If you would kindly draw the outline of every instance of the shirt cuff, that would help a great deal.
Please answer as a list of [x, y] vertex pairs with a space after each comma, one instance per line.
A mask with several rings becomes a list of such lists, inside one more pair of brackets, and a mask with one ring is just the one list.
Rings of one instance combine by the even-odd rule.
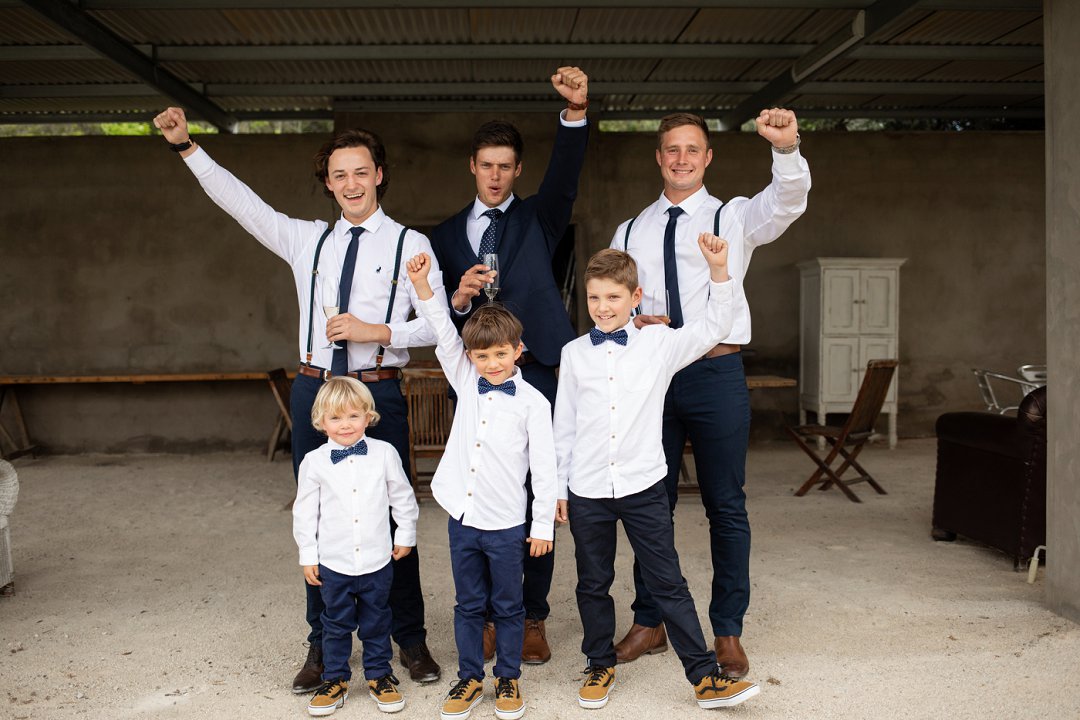
[[455, 307], [454, 307], [452, 302], [449, 303], [450, 308], [453, 313], [457, 316], [462, 317], [470, 313], [472, 309], [472, 302], [470, 298], [469, 303], [464, 311], [460, 311]]
[[726, 282], [718, 283], [710, 280], [710, 297], [718, 297], [722, 303], [729, 303], [733, 302], [734, 296], [734, 291], [735, 283], [733, 278], [729, 278]]
[[805, 162], [798, 147], [794, 152], [788, 153], [783, 153], [773, 152], [770, 145], [770, 153], [772, 156], [774, 169], [778, 170], [782, 175], [797, 175], [802, 174]]
[[565, 109], [560, 112], [560, 123], [565, 127], [569, 127], [573, 128], [584, 127], [587, 125], [587, 117], [577, 121], [569, 121], [565, 119], [566, 109]]
[[531, 529], [529, 537], [540, 540], [549, 541], [553, 541], [554, 530], [553, 523], [539, 523], [534, 521], [531, 525]]
[[408, 348], [409, 344], [410, 333], [408, 328], [407, 323], [388, 323], [391, 334], [390, 342], [388, 347], [401, 349]]
[[182, 158], [192, 172], [197, 176], [208, 174], [213, 168], [215, 163], [209, 155], [200, 145], [197, 145], [195, 151], [189, 155]]
[[303, 566], [319, 565], [318, 548], [301, 548], [299, 554], [299, 564]]
[[403, 528], [399, 526], [396, 531], [394, 537], [394, 545], [405, 547], [416, 547], [416, 535], [415, 528], [411, 531], [407, 531]]

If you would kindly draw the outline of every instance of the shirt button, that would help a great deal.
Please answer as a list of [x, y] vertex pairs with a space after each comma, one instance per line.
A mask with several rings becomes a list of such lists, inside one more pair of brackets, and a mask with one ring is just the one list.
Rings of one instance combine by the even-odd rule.
[[358, 519], [354, 519], [354, 523], [358, 523]]
[[486, 420], [482, 420], [482, 425], [486, 425]]
[[613, 433], [611, 436], [612, 440], [613, 438], [614, 440], [615, 436]]
[[467, 494], [468, 497], [471, 497], [473, 493], [469, 492]]
[[609, 376], [609, 381], [613, 381], [613, 376]]
[[470, 472], [475, 473], [475, 468], [470, 468]]
[[481, 446], [481, 445], [478, 441], [476, 444], [477, 449], [478, 448], [482, 447]]
[[611, 407], [611, 410], [615, 410], [615, 406], [613, 404]]

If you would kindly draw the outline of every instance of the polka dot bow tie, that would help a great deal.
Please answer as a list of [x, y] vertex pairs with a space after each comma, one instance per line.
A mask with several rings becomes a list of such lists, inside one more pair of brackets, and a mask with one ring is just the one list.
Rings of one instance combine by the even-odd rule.
[[612, 341], [622, 346], [626, 346], [628, 338], [627, 331], [621, 329], [610, 333], [606, 333], [594, 327], [589, 332], [591, 341], [594, 346], [599, 345], [608, 340]]
[[510, 380], [506, 381], [499, 385], [495, 385], [481, 376], [478, 380], [478, 390], [481, 395], [494, 391], [499, 391], [511, 396], [516, 396], [516, 386], [514, 381]]
[[365, 440], [361, 440], [353, 446], [341, 450], [335, 449], [331, 449], [331, 460], [333, 464], [337, 464], [350, 455], [368, 455], [367, 445]]

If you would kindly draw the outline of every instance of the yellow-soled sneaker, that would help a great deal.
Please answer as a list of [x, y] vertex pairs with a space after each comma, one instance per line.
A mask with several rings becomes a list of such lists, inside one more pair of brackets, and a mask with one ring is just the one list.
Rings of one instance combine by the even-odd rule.
[[348, 682], [342, 679], [323, 682], [317, 690], [308, 705], [308, 711], [310, 716], [327, 716], [333, 714], [336, 709], [343, 707], [344, 703], [348, 696]]
[[598, 709], [607, 705], [609, 694], [615, 682], [615, 668], [596, 665], [590, 665], [584, 672], [586, 678], [579, 692], [579, 705], [586, 709]]
[[499, 677], [495, 681], [495, 715], [500, 720], [518, 720], [524, 715], [525, 705], [517, 679]]
[[468, 718], [473, 706], [483, 699], [483, 683], [479, 680], [470, 678], [463, 680], [459, 680], [453, 685], [444, 702], [441, 709], [441, 720], [464, 720]]
[[699, 707], [706, 709], [735, 706], [759, 694], [760, 688], [754, 683], [744, 680], [737, 680], [722, 674], [718, 668], [694, 685], [695, 695]]
[[368, 682], [369, 694], [376, 702], [380, 711], [388, 713], [394, 713], [403, 709], [405, 705], [404, 698], [398, 688], [399, 681], [394, 675], [390, 674]]

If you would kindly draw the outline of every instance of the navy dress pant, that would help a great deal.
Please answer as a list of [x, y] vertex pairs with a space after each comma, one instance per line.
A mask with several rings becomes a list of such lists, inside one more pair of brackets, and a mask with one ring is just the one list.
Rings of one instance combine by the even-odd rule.
[[[399, 646], [407, 648], [426, 641], [426, 630], [424, 626], [424, 604], [419, 572], [419, 548], [415, 548], [401, 560], [392, 561], [393, 577], [390, 594], [390, 606], [393, 614], [392, 637]], [[368, 428], [365, 435], [390, 443], [397, 450], [408, 473], [409, 453], [407, 405], [398, 380], [385, 380], [365, 384], [372, 394], [381, 419], [377, 425]], [[326, 437], [313, 428], [310, 415], [315, 396], [324, 381], [298, 374], [293, 382], [290, 399], [292, 424], [292, 453], [295, 476], [305, 455], [326, 442]], [[310, 628], [308, 642], [318, 645], [322, 643], [323, 627], [321, 617], [324, 610], [324, 603], [318, 588], [305, 583], [307, 602], [306, 618]], [[391, 516], [390, 525], [392, 535], [396, 530], [396, 524]]]
[[[663, 442], [668, 468], [665, 483], [672, 513], [678, 498], [677, 490], [684, 447], [688, 436], [692, 446], [701, 499], [709, 524], [710, 544], [713, 573], [709, 614], [715, 636], [740, 636], [750, 594], [749, 569], [750, 531], [745, 502], [745, 461], [749, 437], [750, 405], [741, 353], [732, 354], [698, 361], [676, 373], [666, 396], [663, 419]], [[636, 598], [633, 604], [634, 623], [655, 628], [661, 621], [659, 609], [642, 577], [638, 563], [635, 559], [634, 570]]]
[[716, 659], [706, 646], [694, 602], [682, 573], [674, 543], [674, 533], [666, 490], [661, 481], [643, 491], [620, 498], [583, 498], [569, 492], [568, 507], [570, 528], [575, 541], [578, 578], [576, 596], [584, 633], [582, 649], [590, 664], [612, 667], [616, 664], [614, 637], [616, 620], [614, 602], [609, 592], [615, 576], [614, 566], [617, 542], [617, 523], [621, 521], [639, 564], [641, 577], [659, 609], [661, 620], [665, 623], [669, 640], [682, 662], [687, 679], [694, 684], [716, 669]]
[[362, 654], [365, 680], [374, 680], [391, 674], [392, 650], [390, 640], [392, 614], [388, 604], [393, 574], [392, 567], [388, 564], [372, 573], [356, 576], [338, 573], [320, 564], [319, 575], [322, 585], [317, 587], [324, 601], [324, 610], [322, 616], [323, 636], [322, 641], [324, 671], [322, 675], [323, 682], [341, 679], [351, 680], [350, 658], [352, 650], [351, 634], [355, 631], [362, 644]]

